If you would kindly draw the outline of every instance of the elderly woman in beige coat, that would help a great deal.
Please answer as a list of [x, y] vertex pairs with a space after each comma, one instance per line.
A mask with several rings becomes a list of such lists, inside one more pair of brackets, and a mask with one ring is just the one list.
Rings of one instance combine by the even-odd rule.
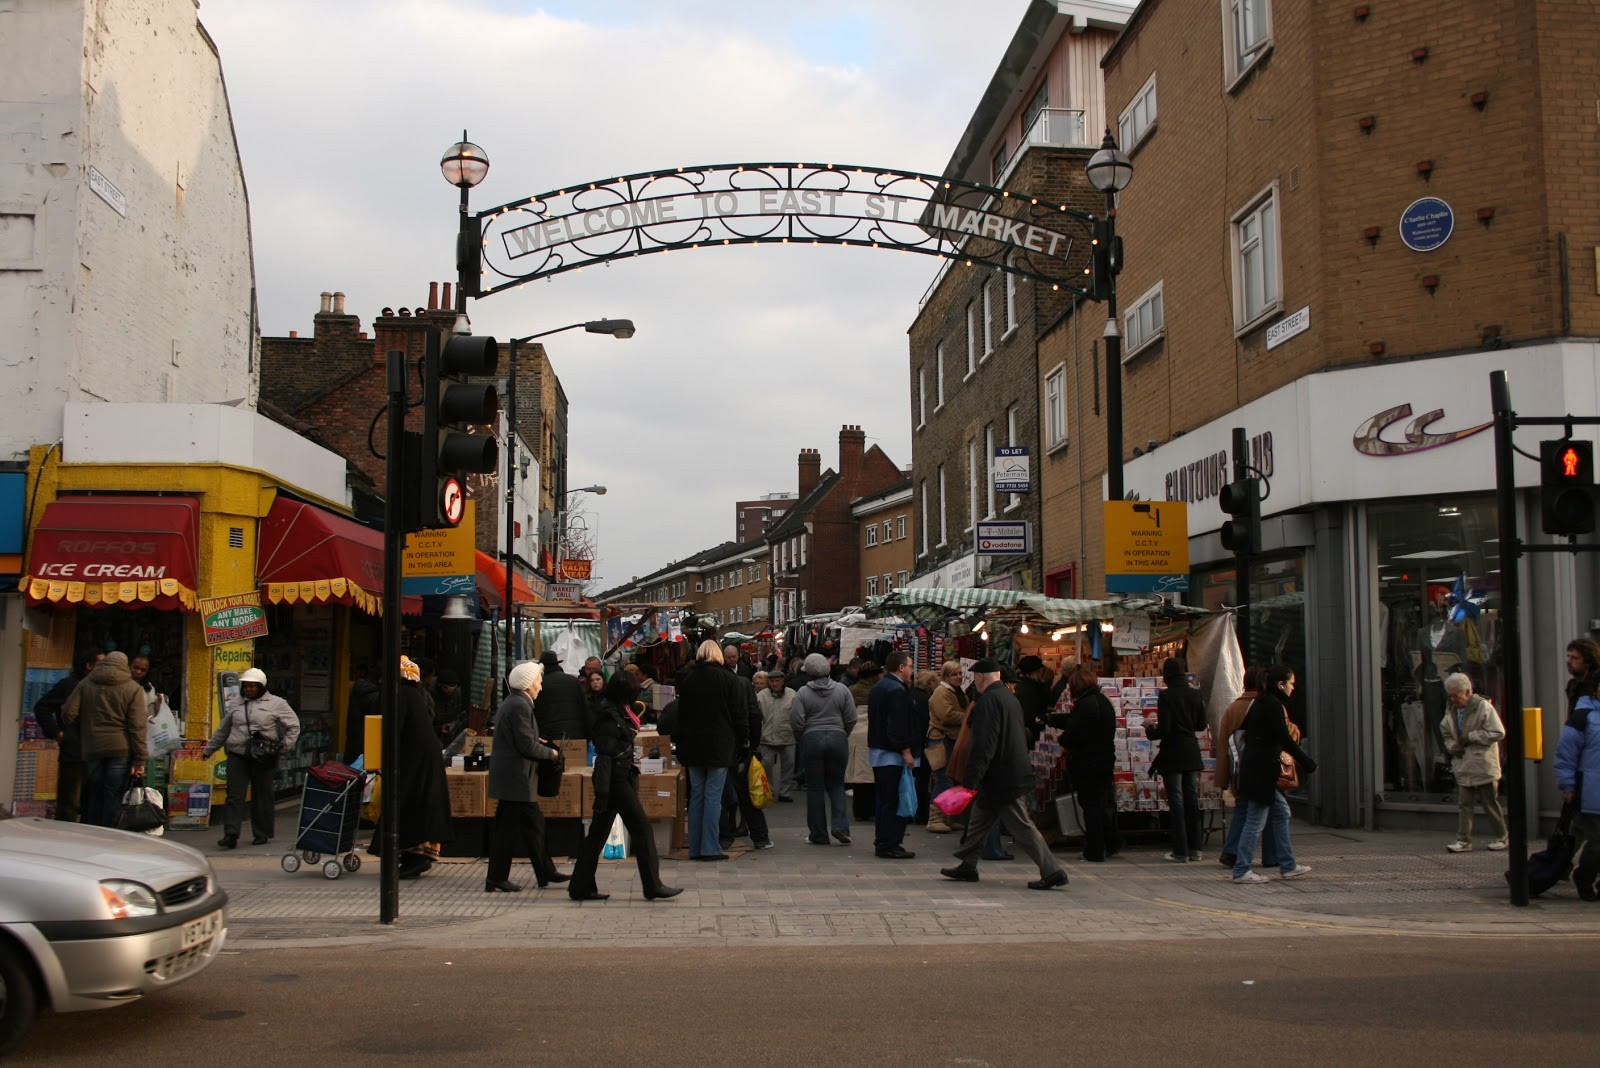
[[1481, 803], [1490, 821], [1492, 838], [1488, 845], [1489, 850], [1507, 849], [1507, 825], [1497, 796], [1500, 776], [1499, 743], [1505, 736], [1505, 729], [1493, 706], [1483, 696], [1474, 694], [1472, 679], [1463, 673], [1453, 673], [1444, 680], [1448, 706], [1440, 725], [1446, 750], [1453, 755], [1452, 771], [1458, 788], [1458, 839], [1446, 847], [1450, 853], [1471, 851], [1474, 808]]

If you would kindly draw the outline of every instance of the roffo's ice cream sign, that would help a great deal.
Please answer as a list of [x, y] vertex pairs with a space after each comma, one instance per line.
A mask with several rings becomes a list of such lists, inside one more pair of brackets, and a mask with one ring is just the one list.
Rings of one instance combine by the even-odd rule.
[[1065, 290], [1086, 291], [1093, 218], [1060, 204], [936, 176], [855, 166], [800, 164], [730, 164], [650, 172], [557, 190], [478, 213], [467, 224], [477, 223], [484, 273], [477, 290], [481, 297], [531, 280], [606, 261], [680, 249], [763, 243], [851, 245], [920, 253], [1008, 271]]

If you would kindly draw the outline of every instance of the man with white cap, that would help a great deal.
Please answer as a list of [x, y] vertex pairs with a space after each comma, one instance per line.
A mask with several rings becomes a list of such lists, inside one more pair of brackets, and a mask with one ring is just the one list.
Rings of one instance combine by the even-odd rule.
[[268, 692], [265, 673], [253, 667], [240, 674], [240, 694], [230, 700], [218, 728], [205, 745], [202, 756], [208, 758], [221, 747], [227, 751], [226, 780], [228, 787], [224, 819], [224, 835], [217, 845], [225, 849], [237, 848], [248, 793], [254, 846], [268, 843], [274, 834], [273, 780], [279, 756], [252, 758], [249, 754], [251, 736], [258, 735], [281, 742], [281, 751], [291, 751], [301, 731], [297, 714], [284, 699]]

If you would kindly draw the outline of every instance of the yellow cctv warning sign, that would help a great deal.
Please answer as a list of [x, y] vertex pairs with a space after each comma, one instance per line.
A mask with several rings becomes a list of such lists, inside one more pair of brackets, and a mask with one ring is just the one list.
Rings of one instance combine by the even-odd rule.
[[1106, 550], [1106, 589], [1110, 593], [1181, 592], [1189, 589], [1189, 564], [1187, 506], [1184, 502], [1162, 501], [1109, 501], [1104, 504], [1104, 534]]

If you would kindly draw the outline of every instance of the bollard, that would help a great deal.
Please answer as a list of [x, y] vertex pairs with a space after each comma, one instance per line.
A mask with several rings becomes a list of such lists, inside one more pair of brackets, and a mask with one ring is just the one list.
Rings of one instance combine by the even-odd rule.
[[1541, 763], [1543, 755], [1542, 707], [1524, 707], [1522, 721], [1524, 740], [1525, 759]]

